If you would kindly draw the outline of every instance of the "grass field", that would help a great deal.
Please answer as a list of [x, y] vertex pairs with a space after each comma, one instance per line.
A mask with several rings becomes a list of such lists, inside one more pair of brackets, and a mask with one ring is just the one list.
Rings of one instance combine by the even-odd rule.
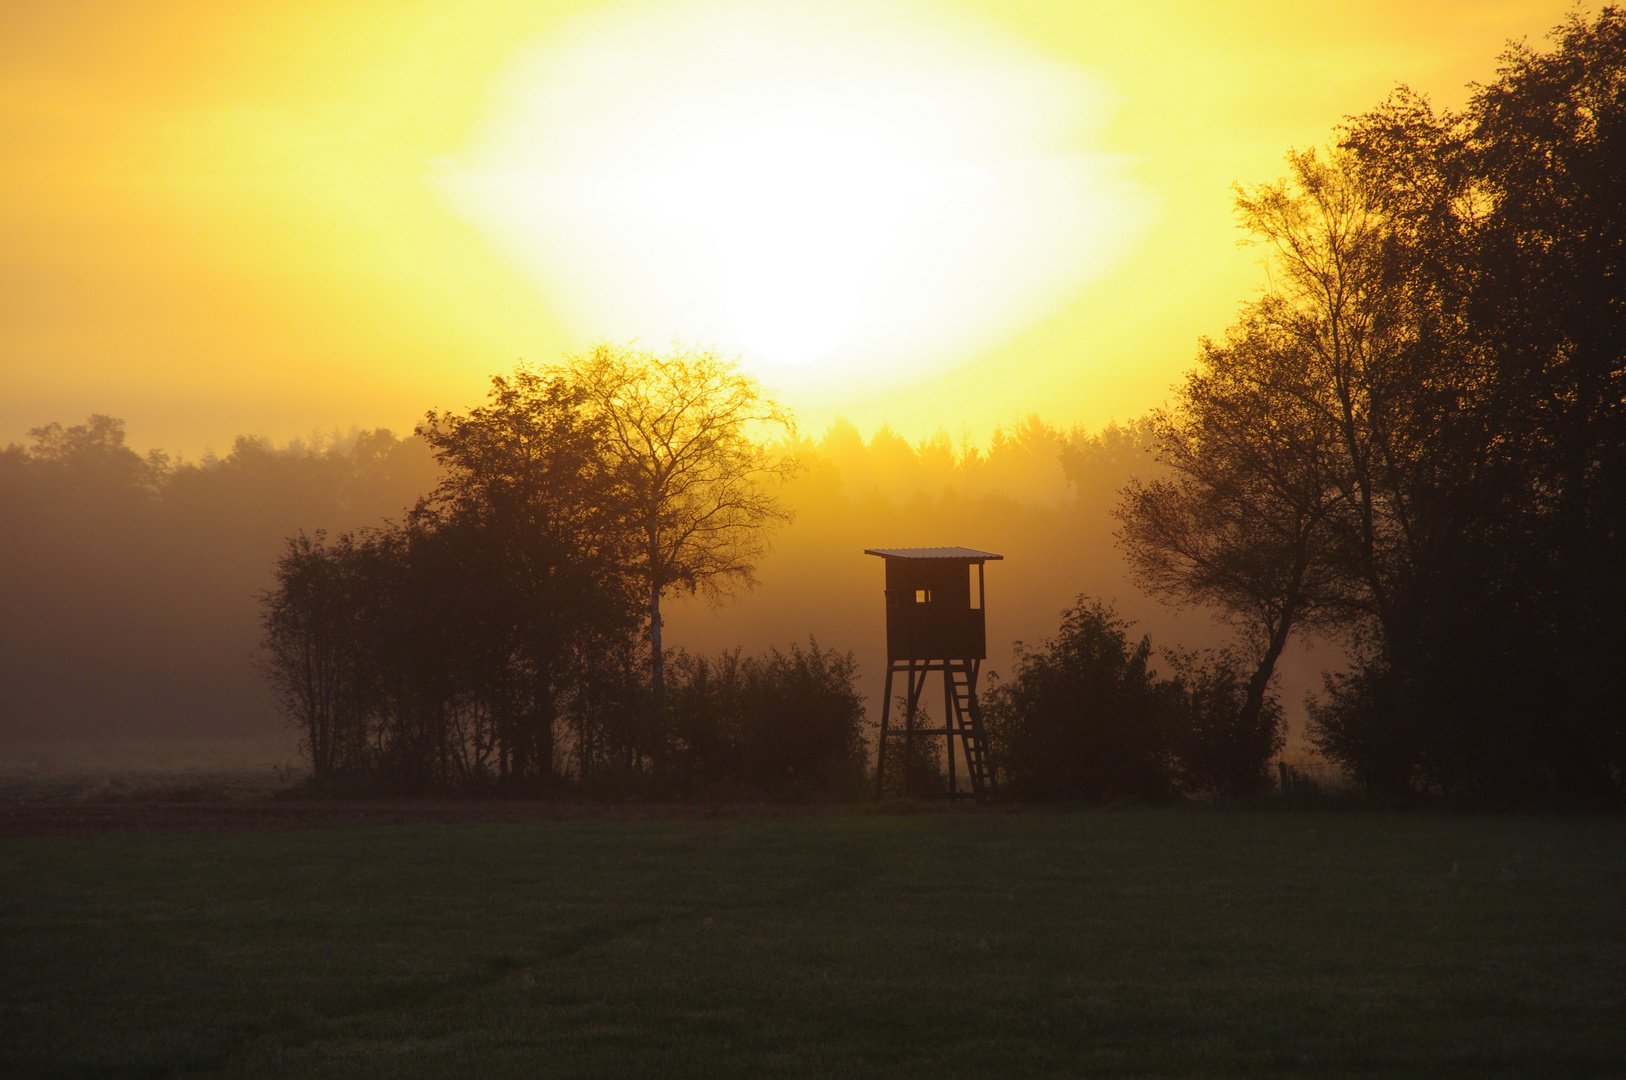
[[1137, 810], [1131, 812], [836, 814], [791, 818], [414, 826], [201, 835], [0, 840], [0, 1076], [568, 1077], [1626, 1076], [1626, 820], [1616, 818]]

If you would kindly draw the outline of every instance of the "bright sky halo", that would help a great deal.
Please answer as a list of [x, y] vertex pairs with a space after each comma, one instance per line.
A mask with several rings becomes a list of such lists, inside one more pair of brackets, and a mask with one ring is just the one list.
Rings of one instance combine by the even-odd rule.
[[587, 17], [519, 56], [502, 81], [489, 116], [459, 159], [442, 163], [441, 182], [454, 207], [538, 281], [556, 310], [580, 338], [639, 339], [656, 348], [677, 338], [737, 352], [771, 381], [841, 389], [858, 380], [870, 386], [944, 368], [998, 342], [1045, 314], [1122, 258], [1148, 217], [1149, 200], [1128, 177], [1127, 162], [1095, 145], [1111, 99], [1099, 82], [996, 31], [925, 7], [708, 3], [626, 5]]

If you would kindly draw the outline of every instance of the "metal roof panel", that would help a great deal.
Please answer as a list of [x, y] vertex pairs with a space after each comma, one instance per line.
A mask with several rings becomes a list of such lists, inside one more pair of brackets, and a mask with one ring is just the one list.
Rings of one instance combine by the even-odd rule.
[[955, 560], [972, 562], [1003, 560], [1003, 555], [995, 553], [962, 547], [922, 547], [918, 548], [866, 549], [864, 553], [890, 559]]

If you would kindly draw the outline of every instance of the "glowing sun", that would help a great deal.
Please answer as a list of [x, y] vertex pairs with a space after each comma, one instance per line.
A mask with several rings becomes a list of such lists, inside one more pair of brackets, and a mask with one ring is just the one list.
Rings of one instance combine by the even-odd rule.
[[918, 7], [689, 3], [627, 6], [589, 17], [516, 60], [495, 97], [491, 115], [460, 160], [445, 163], [441, 180], [455, 207], [537, 277], [556, 307], [581, 336], [714, 343], [787, 377], [837, 384], [851, 377], [898, 377], [953, 362], [1020, 329], [1114, 264], [1142, 225], [1148, 202], [1126, 177], [1125, 162], [1091, 145], [1110, 101], [1097, 82], [991, 30]]

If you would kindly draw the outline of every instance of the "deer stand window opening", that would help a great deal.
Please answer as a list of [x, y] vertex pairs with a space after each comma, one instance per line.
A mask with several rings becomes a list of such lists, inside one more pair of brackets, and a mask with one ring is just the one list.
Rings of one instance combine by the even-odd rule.
[[[885, 679], [876, 767], [877, 798], [884, 790], [890, 739], [902, 739], [902, 793], [910, 795], [910, 768], [916, 738], [945, 738], [949, 799], [960, 797], [956, 754], [963, 763], [971, 797], [982, 800], [992, 792], [992, 777], [986, 756], [987, 742], [976, 693], [981, 661], [986, 658], [984, 562], [1003, 560], [1003, 555], [959, 547], [935, 548], [865, 549], [885, 561], [885, 582], [888, 667]], [[942, 673], [944, 692], [944, 727], [922, 728], [916, 725], [921, 697], [931, 674]], [[902, 673], [906, 678], [904, 729], [895, 732], [890, 726], [894, 675]]]

